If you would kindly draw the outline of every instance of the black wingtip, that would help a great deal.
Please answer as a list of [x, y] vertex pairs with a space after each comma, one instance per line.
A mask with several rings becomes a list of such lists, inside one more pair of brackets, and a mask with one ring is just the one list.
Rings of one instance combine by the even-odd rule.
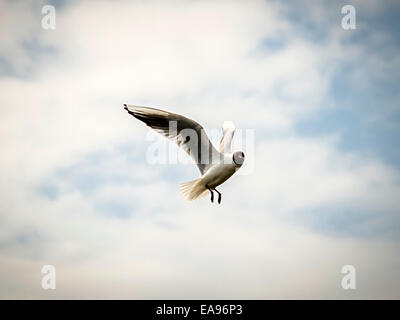
[[123, 104], [125, 110], [131, 115], [136, 117], [135, 113], [130, 110], [129, 109], [127, 104]]

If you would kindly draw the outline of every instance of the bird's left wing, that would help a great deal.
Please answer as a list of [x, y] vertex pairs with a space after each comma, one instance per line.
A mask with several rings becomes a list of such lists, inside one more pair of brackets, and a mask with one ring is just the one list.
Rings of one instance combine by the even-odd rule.
[[231, 145], [235, 130], [235, 126], [233, 122], [231, 121], [225, 121], [223, 124], [223, 134], [222, 138], [220, 142], [219, 151], [222, 153], [230, 153], [231, 151]]
[[124, 108], [132, 115], [143, 122], [148, 126], [171, 140], [175, 141], [196, 163], [202, 175], [211, 167], [213, 163], [217, 162], [221, 155], [214, 147], [209, 139], [202, 126], [194, 120], [187, 118], [181, 115], [158, 109], [149, 107], [137, 106], [124, 104]]

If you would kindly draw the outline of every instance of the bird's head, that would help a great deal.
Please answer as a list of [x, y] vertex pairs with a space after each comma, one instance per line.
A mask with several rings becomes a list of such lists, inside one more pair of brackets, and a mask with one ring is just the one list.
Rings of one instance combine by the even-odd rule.
[[242, 151], [238, 151], [234, 153], [233, 154], [233, 161], [237, 167], [243, 166], [242, 165], [244, 161], [245, 156], [243, 152]]

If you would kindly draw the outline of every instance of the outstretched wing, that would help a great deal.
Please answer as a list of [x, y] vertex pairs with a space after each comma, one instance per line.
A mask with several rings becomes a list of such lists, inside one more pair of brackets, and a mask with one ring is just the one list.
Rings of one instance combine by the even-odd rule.
[[178, 114], [173, 113], [149, 107], [137, 106], [124, 104], [124, 109], [128, 111], [128, 113], [145, 123], [145, 124], [166, 137], [176, 142], [178, 146], [182, 148], [196, 163], [202, 175], [209, 169], [209, 167], [219, 159], [221, 155], [214, 147], [208, 137], [203, 127], [195, 121]]
[[235, 130], [235, 126], [233, 122], [231, 121], [225, 121], [223, 124], [223, 134], [222, 138], [220, 142], [219, 151], [222, 153], [230, 153], [231, 151], [231, 145]]

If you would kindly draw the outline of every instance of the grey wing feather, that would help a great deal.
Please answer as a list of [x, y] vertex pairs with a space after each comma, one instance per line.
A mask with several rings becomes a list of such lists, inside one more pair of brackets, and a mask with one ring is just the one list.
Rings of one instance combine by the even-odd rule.
[[222, 155], [215, 149], [204, 130], [202, 126], [195, 121], [181, 115], [149, 107], [137, 106], [124, 104], [124, 108], [132, 115], [143, 122], [148, 126], [171, 140], [175, 141], [196, 163], [202, 175], [206, 172], [211, 165]]

